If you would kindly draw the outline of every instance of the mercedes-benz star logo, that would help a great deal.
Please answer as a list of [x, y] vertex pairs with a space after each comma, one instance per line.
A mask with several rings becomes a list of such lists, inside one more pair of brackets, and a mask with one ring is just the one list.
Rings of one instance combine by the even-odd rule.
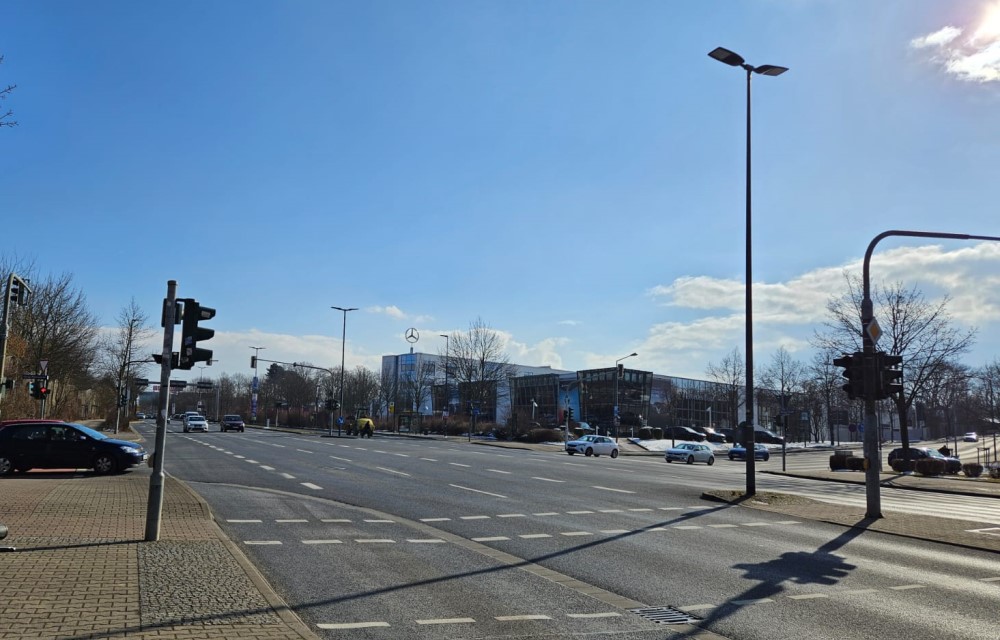
[[419, 338], [419, 332], [414, 328], [410, 328], [406, 330], [404, 335], [406, 340], [411, 343], [417, 342]]

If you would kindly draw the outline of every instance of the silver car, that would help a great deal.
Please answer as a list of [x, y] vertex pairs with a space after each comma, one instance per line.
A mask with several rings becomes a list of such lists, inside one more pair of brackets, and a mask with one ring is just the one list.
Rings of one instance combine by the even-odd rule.
[[613, 458], [617, 458], [619, 454], [619, 449], [614, 440], [607, 436], [593, 435], [585, 435], [578, 439], [570, 441], [565, 444], [565, 450], [570, 456], [580, 452], [586, 456], [598, 456], [606, 454]]
[[199, 431], [207, 433], [208, 429], [206, 418], [200, 415], [193, 415], [189, 414], [184, 416], [183, 427], [183, 432], [186, 433], [193, 431]]
[[715, 461], [715, 457], [713, 449], [708, 445], [696, 443], [685, 443], [666, 450], [664, 457], [666, 462], [681, 461], [691, 465], [695, 462], [704, 462], [708, 465], [713, 465]]

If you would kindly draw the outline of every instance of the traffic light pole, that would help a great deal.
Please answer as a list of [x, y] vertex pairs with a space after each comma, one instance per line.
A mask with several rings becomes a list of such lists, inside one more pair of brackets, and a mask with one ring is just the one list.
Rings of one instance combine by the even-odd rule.
[[167, 284], [167, 296], [164, 301], [164, 334], [162, 350], [160, 387], [158, 405], [159, 409], [156, 420], [155, 448], [153, 454], [153, 472], [151, 476], [146, 518], [145, 541], [155, 541], [159, 539], [163, 497], [164, 477], [164, 457], [166, 422], [169, 415], [169, 389], [171, 369], [171, 360], [176, 313], [176, 281], [170, 280]]
[[881, 518], [879, 474], [881, 465], [881, 456], [878, 450], [878, 443], [880, 427], [876, 422], [875, 404], [876, 400], [876, 377], [883, 374], [875, 368], [875, 341], [869, 333], [868, 329], [874, 318], [872, 301], [870, 295], [870, 261], [876, 245], [885, 237], [896, 236], [966, 240], [977, 240], [1000, 241], [1000, 237], [947, 233], [898, 230], [890, 230], [882, 233], [873, 238], [868, 247], [863, 262], [863, 297], [861, 305], [862, 339], [865, 368], [864, 373], [864, 396], [865, 418], [864, 446], [867, 518]]

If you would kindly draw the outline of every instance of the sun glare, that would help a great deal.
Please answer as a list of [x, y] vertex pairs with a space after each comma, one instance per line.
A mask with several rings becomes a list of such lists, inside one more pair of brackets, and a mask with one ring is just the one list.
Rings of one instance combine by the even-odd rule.
[[992, 41], [1000, 38], [1000, 2], [994, 2], [987, 7], [984, 13], [983, 18], [975, 34], [974, 39]]

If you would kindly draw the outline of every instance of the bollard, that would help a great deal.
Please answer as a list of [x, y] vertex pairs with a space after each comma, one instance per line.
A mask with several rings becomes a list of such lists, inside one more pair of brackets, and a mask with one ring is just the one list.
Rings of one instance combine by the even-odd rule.
[[[0, 540], [6, 538], [8, 534], [8, 528], [6, 525], [0, 524]], [[16, 547], [0, 546], [0, 552], [11, 552], [16, 551]]]

